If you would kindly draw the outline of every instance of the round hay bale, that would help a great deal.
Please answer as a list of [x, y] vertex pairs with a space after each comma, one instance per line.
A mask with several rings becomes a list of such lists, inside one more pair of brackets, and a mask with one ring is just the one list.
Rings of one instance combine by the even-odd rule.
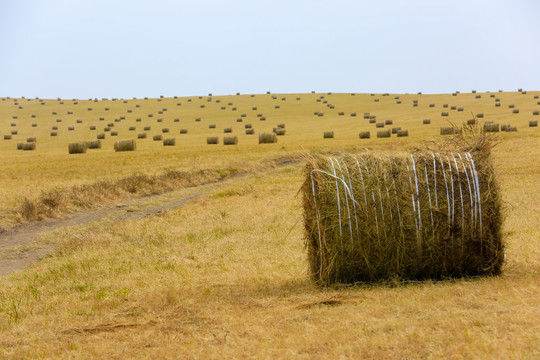
[[3, 138], [5, 139], [3, 140], [10, 140], [12, 139], [12, 135], [6, 134], [5, 134]]
[[69, 154], [73, 154], [86, 153], [87, 151], [87, 147], [86, 143], [82, 142], [78, 142], [76, 143], [69, 143], [68, 146], [68, 152]]
[[175, 143], [175, 138], [166, 138], [164, 139], [163, 140], [163, 146], [175, 146], [176, 142]]
[[130, 131], [135, 131], [136, 129], [136, 127], [132, 126], [131, 126], [127, 129]]
[[97, 139], [101, 140], [104, 139], [105, 139], [105, 135], [106, 134], [102, 133], [97, 135]]
[[88, 149], [101, 149], [102, 143], [101, 145], [101, 140], [97, 140], [93, 141], [85, 141], [84, 143]]
[[283, 129], [285, 128], [285, 124], [281, 123], [282, 124], [277, 124], [277, 127]]
[[147, 134], [145, 133], [139, 133], [137, 136], [138, 139], [145, 139], [147, 138]]
[[451, 110], [457, 110], [457, 107], [455, 106], [451, 106]]
[[338, 116], [343, 116], [346, 114], [343, 112], [338, 112]]
[[125, 139], [127, 140], [122, 140], [116, 141], [114, 145], [114, 149], [116, 152], [127, 151], [135, 151], [136, 149], [136, 143], [135, 139]]
[[275, 134], [273, 133], [262, 133], [260, 134], [259, 135], [259, 144], [271, 143], [275, 143], [277, 142], [277, 138]]
[[183, 134], [187, 134], [188, 133], [188, 129], [183, 128], [185, 129], [180, 129], [180, 132], [178, 133]]
[[422, 123], [425, 125], [427, 125], [431, 124], [431, 120], [429, 119], [423, 119]]
[[195, 118], [195, 122], [200, 122], [201, 120], [201, 118]]
[[232, 128], [224, 128], [224, 133], [232, 133]]
[[151, 129], [151, 127], [149, 126], [144, 126], [143, 130], [146, 131], [150, 131]]
[[31, 127], [32, 126], [33, 127], [37, 127], [37, 123], [32, 123]]
[[478, 118], [484, 118], [484, 113], [477, 113], [476, 116]]
[[70, 131], [74, 131], [75, 129], [75, 127], [73, 126], [69, 126], [68, 129]]
[[214, 124], [209, 124], [209, 129], [215, 129], [216, 127], [216, 125]]
[[274, 109], [275, 108], [276, 109], [280, 109], [280, 105], [275, 105]]
[[514, 108], [515, 107], [514, 104], [509, 104], [508, 107], [510, 108]]
[[23, 148], [24, 143], [17, 143], [17, 150], [22, 150]]
[[476, 120], [474, 119], [468, 119], [466, 123], [468, 124], [466, 125], [474, 125], [476, 124]]
[[538, 127], [538, 121], [536, 120], [531, 120], [533, 121], [529, 121], [529, 127]]
[[153, 141], [162, 141], [163, 138], [162, 135], [154, 135], [153, 137]]
[[384, 122], [378, 122], [380, 123], [376, 123], [376, 128], [384, 128]]
[[356, 114], [358, 113], [354, 112], [350, 114], [351, 117], [355, 117], [358, 115]]
[[500, 131], [506, 132], [508, 130], [506, 129], [510, 127], [510, 125], [504, 124], [503, 124], [500, 126]]
[[82, 120], [78, 119], [77, 118], [76, 123], [78, 123], [79, 124], [83, 122]]
[[92, 130], [96, 130], [96, 126], [90, 126], [89, 129]]
[[403, 101], [400, 100], [396, 101], [396, 104], [401, 104], [402, 102]]
[[118, 131], [111, 131], [110, 137], [111, 136], [118, 136]]
[[435, 107], [435, 104], [431, 103], [433, 104], [429, 104], [429, 107]]
[[275, 132], [276, 135], [279, 136], [284, 136], [286, 132], [286, 130], [282, 128], [277, 128]]
[[317, 116], [319, 117], [323, 117], [324, 115], [324, 113], [320, 112], [319, 112]]
[[238, 139], [237, 136], [227, 136], [223, 138], [223, 144], [226, 145], [236, 145], [238, 143]]
[[31, 151], [36, 149], [36, 143], [34, 142], [30, 142], [32, 143], [24, 143], [22, 149], [24, 151]]
[[499, 107], [502, 105], [499, 103], [495, 103], [495, 107]]
[[162, 133], [168, 133], [169, 132], [169, 128], [163, 128], [162, 131]]
[[476, 94], [475, 99], [480, 99], [481, 97], [481, 95], [477, 95]]
[[246, 124], [243, 126], [247, 129], [248, 129], [252, 128], [252, 124]]
[[29, 143], [32, 142], [36, 142], [36, 137], [28, 137], [26, 141]]
[[390, 138], [391, 136], [391, 130], [389, 129], [385, 130], [381, 130], [377, 131], [377, 138]]
[[334, 131], [325, 131], [323, 134], [323, 138], [334, 138]]
[[391, 129], [391, 133], [393, 134], [397, 134], [400, 129], [401, 131], [401, 127], [394, 127]]
[[447, 104], [443, 104], [443, 108], [448, 108], [449, 105]]
[[397, 137], [408, 137], [408, 130], [406, 129], [401, 129], [397, 131]]
[[462, 107], [458, 107], [457, 110], [459, 112], [461, 112], [465, 109]]
[[418, 153], [407, 155], [380, 156], [368, 153], [361, 155], [345, 155], [335, 158], [316, 156], [309, 157], [302, 189], [306, 240], [311, 276], [318, 284], [326, 286], [338, 283], [374, 282], [393, 280], [421, 280], [499, 274], [504, 260], [504, 245], [502, 237], [502, 219], [501, 200], [489, 152], [471, 153]]
[[176, 123], [180, 122], [180, 119], [179, 118], [176, 118], [172, 121]]
[[385, 125], [392, 125], [393, 124], [393, 120], [385, 120]]
[[519, 109], [513, 109], [512, 113], [514, 114], [518, 114], [519, 113]]
[[533, 115], [537, 115], [536, 116], [540, 114], [540, 111], [533, 111]]
[[362, 139], [369, 139], [370, 137], [370, 132], [368, 131], [363, 131], [365, 132], [360, 132], [359, 134], [359, 138]]
[[158, 118], [157, 121], [159, 123], [163, 122], [163, 119], [162, 118]]
[[441, 116], [445, 117], [449, 116], [449, 113], [447, 112], [443, 112], [442, 111]]
[[245, 130], [246, 135], [251, 135], [255, 133], [253, 128], [249, 128]]
[[236, 121], [239, 122], [243, 122], [243, 119], [241, 118], [237, 118]]
[[219, 138], [216, 136], [210, 136], [208, 137], [207, 138], [207, 144], [218, 144], [219, 142]]
[[11, 135], [18, 135], [18, 131], [17, 130], [13, 130], [12, 132], [11, 130]]
[[440, 130], [440, 135], [454, 135], [455, 133], [455, 128], [453, 127], [441, 127]]
[[50, 136], [57, 136], [58, 135], [56, 131], [54, 131], [50, 133]]
[[370, 124], [376, 123], [376, 119], [374, 118], [370, 118], [369, 121]]

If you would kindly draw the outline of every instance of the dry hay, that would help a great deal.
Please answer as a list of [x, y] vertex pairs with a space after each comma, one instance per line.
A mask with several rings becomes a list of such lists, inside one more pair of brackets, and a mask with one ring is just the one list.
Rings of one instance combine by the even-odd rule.
[[431, 124], [431, 120], [429, 119], [423, 119], [422, 123], [425, 125], [427, 125]]
[[383, 155], [371, 153], [356, 155], [349, 154], [333, 157], [314, 155], [308, 156], [303, 189], [303, 203], [306, 239], [311, 275], [314, 281], [324, 286], [340, 283], [441, 279], [457, 277], [499, 274], [504, 260], [504, 246], [501, 233], [502, 219], [500, 196], [490, 156], [490, 146], [478, 142], [470, 147], [464, 147], [458, 152], [448, 150], [439, 152], [421, 151], [410, 154]]
[[27, 142], [29, 143], [24, 143], [22, 149], [24, 151], [28, 151], [35, 150], [36, 148], [36, 143], [34, 142]]
[[368, 131], [363, 131], [365, 132], [360, 132], [359, 134], [359, 138], [362, 139], [369, 139], [370, 137], [370, 132]]
[[399, 129], [397, 133], [397, 137], [408, 137], [408, 130], [406, 129]]
[[163, 138], [162, 135], [154, 135], [153, 137], [153, 141], [162, 141]]
[[255, 132], [253, 128], [249, 128], [245, 130], [245, 134], [248, 135], [253, 135]]
[[533, 121], [529, 121], [529, 127], [537, 127], [538, 125], [538, 121], [536, 120], [531, 120]]
[[232, 133], [232, 128], [224, 128], [224, 133]]
[[147, 134], [145, 133], [139, 133], [137, 136], [138, 139], [145, 139], [147, 138]]
[[381, 130], [377, 131], [377, 138], [387, 138], [391, 137], [391, 130], [389, 129], [385, 130]]
[[276, 143], [277, 141], [277, 139], [276, 134], [272, 133], [262, 133], [260, 134], [259, 135], [259, 144], [272, 143]]
[[87, 144], [84, 142], [79, 142], [75, 143], [69, 143], [68, 146], [68, 153], [71, 154], [75, 154], [86, 153], [87, 151]]
[[238, 139], [237, 136], [225, 136], [223, 139], [223, 144], [226, 145], [236, 145], [238, 143]]
[[122, 140], [116, 141], [114, 145], [114, 149], [116, 152], [127, 151], [132, 151], [136, 150], [136, 143], [135, 139], [128, 139], [126, 140]]
[[484, 126], [484, 130], [487, 132], [499, 132], [499, 124], [497, 123], [485, 123]]
[[5, 134], [3, 138], [5, 139], [3, 140], [10, 140], [12, 139], [12, 135], [6, 134]]
[[207, 138], [207, 144], [218, 144], [219, 142], [219, 138], [216, 136], [210, 136], [208, 137]]
[[28, 137], [26, 141], [29, 143], [32, 142], [36, 142], [36, 137]]
[[86, 141], [84, 142], [87, 148], [90, 149], [101, 149], [102, 145], [100, 140], [97, 140], [93, 141]]
[[23, 148], [24, 143], [17, 143], [17, 150], [22, 150]]
[[275, 135], [280, 136], [284, 136], [286, 132], [286, 130], [282, 128], [276, 128], [275, 131]]
[[323, 135], [323, 138], [334, 138], [334, 132], [332, 131], [325, 131]]
[[101, 133], [97, 135], [96, 138], [99, 139], [105, 139], [105, 134], [103, 133]]
[[163, 140], [163, 145], [166, 146], [174, 146], [176, 145], [175, 138], [166, 138], [164, 139]]
[[188, 129], [180, 129], [180, 134], [187, 134], [188, 133]]

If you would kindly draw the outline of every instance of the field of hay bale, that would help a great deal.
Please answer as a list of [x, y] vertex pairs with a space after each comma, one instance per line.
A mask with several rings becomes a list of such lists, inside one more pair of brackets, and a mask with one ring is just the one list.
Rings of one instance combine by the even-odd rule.
[[[43, 216], [68, 216], [70, 212], [122, 203], [130, 198], [177, 191], [212, 182], [211, 191], [180, 208], [140, 220], [114, 224], [91, 223], [46, 234], [35, 240], [32, 247], [54, 244], [56, 251], [28, 268], [0, 278], [0, 355], [9, 358], [110, 357], [283, 358], [540, 358], [540, 315], [537, 298], [540, 290], [539, 161], [540, 131], [537, 126], [540, 91], [442, 94], [370, 94], [348, 93], [257, 94], [136, 99], [50, 99], [0, 98], [0, 226], [5, 228]], [[458, 125], [478, 121], [485, 130], [495, 134], [497, 142], [492, 155], [503, 204], [503, 237], [506, 259], [500, 276], [438, 282], [366, 284], [322, 288], [312, 281], [304, 239], [302, 197], [299, 192], [304, 180], [305, 153], [312, 151], [324, 154], [371, 151], [398, 154], [449, 139]]]

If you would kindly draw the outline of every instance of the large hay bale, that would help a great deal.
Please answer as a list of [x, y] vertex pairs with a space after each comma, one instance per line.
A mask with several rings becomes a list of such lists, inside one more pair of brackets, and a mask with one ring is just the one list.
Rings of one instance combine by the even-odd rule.
[[368, 131], [364, 131], [359, 133], [359, 138], [362, 139], [369, 139], [370, 137], [370, 132]]
[[75, 143], [69, 143], [68, 146], [68, 152], [69, 154], [73, 154], [86, 153], [87, 151], [87, 146], [85, 142], [79, 142]]
[[135, 139], [128, 139], [126, 140], [122, 140], [116, 141], [114, 145], [114, 149], [116, 152], [127, 151], [135, 151], [136, 149], [136, 143]]
[[457, 277], [499, 274], [504, 260], [504, 247], [501, 231], [502, 220], [500, 196], [489, 154], [478, 152], [474, 153], [419, 153], [407, 155], [382, 156], [367, 153], [359, 156], [348, 155], [332, 158], [320, 156], [310, 156], [306, 169], [303, 196], [306, 243], [312, 279], [324, 286], [340, 283], [438, 279]]
[[381, 130], [377, 131], [377, 138], [387, 138], [391, 137], [391, 129], [386, 129], [388, 130]]
[[223, 139], [223, 144], [226, 145], [236, 145], [238, 143], [238, 139], [237, 136], [225, 136]]
[[332, 131], [325, 131], [323, 134], [323, 138], [334, 138], [334, 132]]
[[163, 139], [163, 145], [166, 146], [175, 146], [176, 142], [175, 143], [175, 138], [167, 138]]
[[259, 135], [259, 144], [270, 143], [275, 143], [277, 142], [277, 138], [275, 134], [273, 133], [262, 133], [260, 134]]
[[24, 143], [22, 149], [24, 151], [31, 151], [36, 149], [36, 143], [34, 142], [30, 142], [28, 143]]
[[207, 138], [207, 144], [218, 144], [219, 142], [219, 138], [216, 136], [210, 136], [208, 137]]

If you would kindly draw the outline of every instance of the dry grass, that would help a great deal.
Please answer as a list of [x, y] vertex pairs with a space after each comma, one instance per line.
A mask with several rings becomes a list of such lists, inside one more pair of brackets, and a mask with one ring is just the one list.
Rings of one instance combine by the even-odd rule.
[[[234, 179], [213, 194], [178, 209], [152, 218], [107, 226], [100, 224], [54, 232], [38, 241], [57, 244], [58, 251], [25, 270], [0, 278], [0, 357], [9, 358], [302, 358], [309, 359], [346, 358], [436, 358], [535, 359], [540, 357], [540, 315], [537, 304], [540, 285], [540, 231], [538, 227], [540, 195], [537, 184], [540, 174], [540, 166], [532, 149], [540, 148], [540, 137], [536, 128], [527, 128], [531, 107], [520, 93], [497, 94], [506, 103], [512, 102], [523, 111], [512, 116], [512, 125], [519, 126], [519, 133], [499, 133], [500, 143], [493, 151], [495, 167], [507, 213], [504, 227], [508, 258], [501, 275], [472, 281], [320, 289], [310, 281], [301, 223], [301, 199], [297, 194], [303, 180], [301, 165]], [[277, 144], [257, 145], [258, 139], [240, 136], [238, 147], [206, 146], [206, 137], [212, 135], [204, 119], [186, 134], [181, 146], [163, 148], [161, 142], [143, 141], [134, 153], [114, 153], [111, 139], [104, 140], [103, 147], [76, 159], [66, 153], [68, 138], [49, 139], [49, 127], [38, 125], [48, 139], [37, 134], [39, 146], [35, 152], [17, 152], [14, 141], [0, 141], [2, 164], [0, 197], [2, 214], [8, 217], [24, 197], [37, 200], [42, 192], [95, 184], [101, 180], [120, 181], [135, 174], [158, 176], [168, 169], [175, 171], [240, 168], [244, 162], [265, 168], [264, 159], [286, 155], [297, 150], [348, 151], [363, 146], [390, 151], [407, 150], [437, 134], [447, 120], [440, 120], [440, 106], [429, 108], [428, 103], [464, 106], [465, 112], [450, 112], [449, 118], [457, 123], [466, 111], [483, 112], [486, 120], [508, 123], [486, 96], [476, 100], [472, 94], [446, 95], [401, 95], [402, 105], [391, 106], [393, 96], [381, 97], [377, 104], [367, 95], [332, 94], [327, 96], [338, 111], [376, 114], [378, 119], [393, 118], [395, 125], [410, 129], [409, 138], [358, 140], [358, 131], [375, 129], [365, 120], [343, 116], [331, 126], [340, 136], [329, 143], [320, 136], [334, 115], [324, 104], [314, 102], [321, 94], [302, 94], [301, 101], [278, 101], [281, 109], [275, 109], [270, 95], [223, 97], [213, 114], [221, 114], [219, 106], [230, 101], [249, 117], [252, 101], [268, 119], [263, 126], [254, 125], [258, 133], [269, 132], [278, 121], [269, 110], [280, 112], [288, 133]], [[171, 109], [180, 101], [188, 114], [200, 109], [197, 97], [190, 104], [184, 99], [163, 99], [159, 106]], [[236, 126], [235, 118], [224, 117], [209, 120], [222, 129], [225, 125]], [[77, 127], [72, 141], [91, 140]], [[102, 116], [97, 106], [80, 101], [83, 110], [92, 105], [96, 116]], [[317, 104], [325, 117], [313, 117], [313, 104]], [[401, 108], [418, 97], [419, 107]], [[432, 118], [432, 126], [423, 125], [419, 119]], [[11, 115], [0, 100], [0, 113]], [[177, 132], [164, 115], [164, 125]], [[23, 128], [20, 132], [24, 137], [33, 135]], [[91, 122], [80, 115], [85, 127]], [[145, 114], [153, 111], [148, 107], [141, 107]], [[233, 133], [243, 133], [240, 126]]]

